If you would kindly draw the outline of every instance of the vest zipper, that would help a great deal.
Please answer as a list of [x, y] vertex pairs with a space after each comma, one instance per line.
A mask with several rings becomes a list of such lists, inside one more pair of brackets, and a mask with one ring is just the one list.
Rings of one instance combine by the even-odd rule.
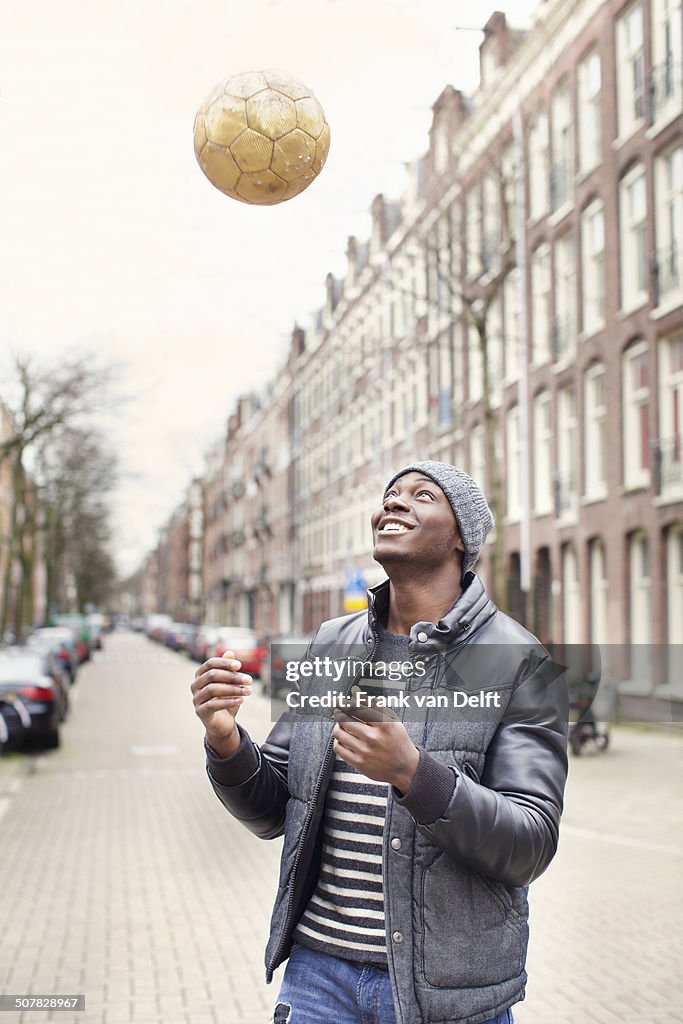
[[[282, 949], [288, 933], [293, 910], [295, 885], [298, 868], [312, 818], [315, 811], [321, 786], [333, 754], [333, 737], [331, 734], [328, 743], [306, 818], [303, 824], [297, 849], [288, 885], [288, 901], [285, 921], [282, 929], [280, 942], [266, 969], [266, 983], [271, 982]], [[372, 628], [374, 643], [373, 648], [369, 656], [363, 660], [362, 665], [372, 662], [378, 643], [378, 638], [373, 626]], [[356, 672], [349, 688], [354, 685], [360, 674]]]

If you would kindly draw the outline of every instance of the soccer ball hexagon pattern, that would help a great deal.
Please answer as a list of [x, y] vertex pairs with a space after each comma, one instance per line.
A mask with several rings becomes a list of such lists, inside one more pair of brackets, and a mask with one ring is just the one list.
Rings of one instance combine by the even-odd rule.
[[330, 129], [318, 100], [304, 84], [282, 71], [266, 70], [239, 74], [227, 79], [215, 88], [197, 112], [194, 128], [194, 149], [200, 167], [211, 183], [226, 195], [246, 203], [261, 205], [275, 205], [303, 192], [321, 171], [329, 151]]

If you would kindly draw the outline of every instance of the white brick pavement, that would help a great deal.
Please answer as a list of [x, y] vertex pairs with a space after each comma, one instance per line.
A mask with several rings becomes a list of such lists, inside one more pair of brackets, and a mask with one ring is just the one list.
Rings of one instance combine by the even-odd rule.
[[[0, 1015], [0, 1024], [52, 1021], [63, 1024], [267, 1024], [277, 993], [277, 981], [265, 986], [262, 962], [281, 844], [256, 841], [222, 811], [204, 776], [200, 726], [193, 714], [188, 691], [193, 665], [136, 637], [114, 635], [103, 656], [82, 671], [62, 749], [41, 758], [33, 775], [19, 774], [16, 758], [0, 764], [0, 866], [0, 993], [85, 992], [86, 1013]], [[528, 997], [515, 1011], [518, 1024], [615, 1024], [623, 1021], [662, 1024], [682, 1022], [681, 945], [682, 739], [666, 734], [619, 729], [610, 755], [573, 760], [560, 852], [548, 872], [533, 887]], [[270, 708], [258, 693], [239, 714], [257, 739], [267, 732]]]

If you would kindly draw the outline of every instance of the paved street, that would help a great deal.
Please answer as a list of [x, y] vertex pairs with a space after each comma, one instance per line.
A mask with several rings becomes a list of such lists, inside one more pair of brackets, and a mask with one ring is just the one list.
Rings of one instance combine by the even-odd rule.
[[[205, 779], [200, 727], [188, 693], [194, 665], [136, 635], [117, 634], [107, 639], [106, 650], [81, 671], [61, 749], [32, 760], [12, 756], [0, 762], [0, 862], [4, 868], [0, 911], [0, 993], [86, 993], [85, 1013], [10, 1012], [0, 1017], [0, 1024], [51, 1020], [69, 1024], [267, 1024], [277, 995], [277, 981], [265, 986], [262, 960], [281, 844], [257, 841], [224, 813]], [[573, 759], [560, 851], [549, 871], [532, 888], [532, 937], [527, 1000], [515, 1010], [517, 1024], [672, 1024], [683, 1021], [682, 940], [683, 737], [625, 727], [614, 731], [610, 754]], [[256, 739], [266, 736], [271, 706], [257, 693], [239, 714]]]

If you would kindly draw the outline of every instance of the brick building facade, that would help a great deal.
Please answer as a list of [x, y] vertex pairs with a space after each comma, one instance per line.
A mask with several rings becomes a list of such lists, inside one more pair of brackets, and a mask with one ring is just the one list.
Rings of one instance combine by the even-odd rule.
[[419, 456], [452, 461], [468, 470], [497, 504], [497, 548], [488, 544], [479, 569], [490, 587], [493, 550], [503, 550], [504, 603], [545, 641], [683, 645], [683, 141], [682, 0], [545, 0], [529, 33], [512, 32], [500, 12], [488, 19], [481, 48], [481, 87], [471, 99], [448, 86], [435, 103], [428, 153], [411, 167], [401, 200], [374, 199], [370, 239], [349, 238], [345, 279], [326, 278], [324, 305], [309, 331], [294, 330], [289, 358], [261, 399], [241, 400], [205, 486], [204, 595], [215, 621], [222, 616], [272, 633], [292, 627], [312, 630], [323, 618], [344, 613], [349, 574], [362, 573], [368, 586], [383, 577], [371, 558], [369, 516], [392, 469]]

